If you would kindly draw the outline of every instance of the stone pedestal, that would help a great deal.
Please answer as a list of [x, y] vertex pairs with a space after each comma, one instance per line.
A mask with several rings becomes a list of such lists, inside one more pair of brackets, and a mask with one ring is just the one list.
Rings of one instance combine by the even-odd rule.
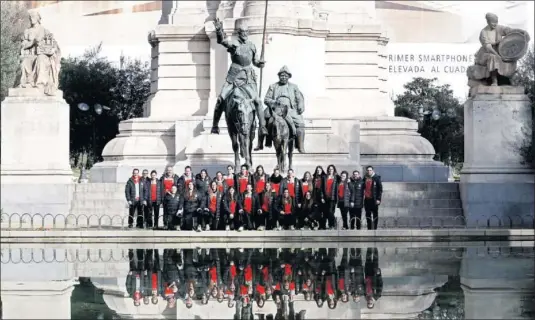
[[522, 164], [522, 159], [519, 153], [519, 148], [526, 136], [525, 132], [532, 129], [531, 111], [528, 97], [524, 93], [524, 88], [511, 86], [491, 87], [481, 86], [475, 89], [474, 96], [466, 101], [464, 114], [465, 120], [465, 161], [461, 176], [460, 189], [464, 212], [468, 227], [480, 225], [486, 225], [489, 220], [492, 226], [497, 226], [501, 222], [506, 226], [518, 226], [522, 224], [526, 227], [532, 227], [534, 208], [534, 179], [533, 170]]
[[[529, 307], [529, 302], [533, 297], [534, 282], [533, 278], [534, 262], [528, 253], [524, 256], [512, 253], [510, 257], [504, 257], [503, 253], [498, 259], [494, 258], [492, 252], [482, 258], [477, 252], [477, 248], [467, 248], [463, 258], [460, 271], [461, 283], [464, 293], [465, 319], [517, 319], [526, 318], [521, 314]], [[508, 251], [509, 248], [502, 248]], [[501, 255], [497, 251], [496, 255]]]
[[[360, 164], [359, 137], [360, 125], [358, 120], [324, 119], [305, 119], [305, 148], [308, 152], [302, 155], [295, 149], [293, 157], [293, 168], [298, 176], [302, 176], [305, 171], [313, 172], [318, 164], [334, 164], [338, 171], [346, 170], [351, 171], [356, 169], [360, 170]], [[212, 119], [203, 120], [204, 131], [190, 141], [185, 150], [186, 159], [177, 163], [177, 170], [182, 170], [184, 166], [190, 165], [195, 173], [204, 168], [208, 170], [209, 175], [214, 176], [217, 171], [225, 172], [228, 165], [234, 165], [234, 154], [226, 125], [223, 121], [220, 127], [221, 131], [219, 135], [210, 134]], [[253, 167], [261, 165], [270, 174], [277, 164], [274, 148], [264, 148], [263, 151], [253, 152]]]
[[1, 125], [2, 129], [1, 142], [1, 205], [5, 213], [19, 212], [59, 213], [68, 213], [72, 191], [73, 176], [69, 161], [70, 107], [62, 97], [62, 91], [57, 91], [55, 96], [45, 96], [41, 90], [34, 88], [20, 89], [9, 89], [9, 95], [1, 104]]
[[74, 288], [74, 280], [73, 280], [38, 282], [7, 282], [2, 281], [2, 294], [1, 292], [3, 318], [8, 319], [71, 319], [71, 295]]
[[8, 249], [2, 248], [1, 294], [3, 319], [71, 319], [71, 294], [74, 288], [74, 274], [72, 264], [64, 262], [75, 258], [65, 249], [28, 249], [24, 248], [16, 249]]

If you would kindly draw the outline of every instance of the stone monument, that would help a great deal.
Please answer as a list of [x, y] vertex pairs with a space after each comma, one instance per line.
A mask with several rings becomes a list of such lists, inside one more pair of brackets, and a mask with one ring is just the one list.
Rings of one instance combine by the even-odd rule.
[[47, 212], [68, 213], [72, 191], [72, 172], [69, 161], [69, 110], [69, 106], [62, 97], [62, 92], [58, 90], [58, 75], [60, 64], [60, 50], [51, 33], [41, 25], [40, 13], [30, 12], [30, 27], [24, 31], [21, 41], [21, 77], [18, 86], [9, 90], [8, 94], [1, 106], [1, 123], [2, 127], [1, 146], [1, 189], [2, 193], [1, 206], [6, 213], [40, 213], [44, 216]]
[[498, 17], [493, 14], [486, 14], [487, 26], [481, 31], [480, 40], [482, 46], [476, 54], [475, 65], [467, 70], [470, 88], [470, 98], [465, 102], [464, 109], [465, 137], [464, 135], [465, 160], [461, 176], [460, 190], [464, 213], [469, 227], [487, 223], [488, 218], [496, 226], [500, 219], [506, 226], [524, 224], [530, 227], [534, 212], [534, 171], [524, 164], [519, 153], [519, 147], [524, 137], [523, 131], [532, 128], [530, 100], [525, 94], [523, 87], [509, 85], [511, 77], [516, 70], [516, 62], [526, 53], [529, 37], [525, 31], [512, 29], [498, 25]]
[[[294, 154], [293, 167], [301, 174], [306, 170], [313, 170], [316, 164], [334, 164], [340, 169], [352, 169], [369, 164], [374, 165], [385, 181], [447, 181], [449, 169], [433, 159], [435, 152], [431, 144], [417, 133], [417, 122], [411, 119], [388, 116], [390, 107], [386, 47], [387, 42], [380, 24], [376, 21], [374, 7], [365, 2], [312, 1], [270, 1], [267, 6], [265, 60], [260, 97], [264, 97], [268, 86], [278, 80], [276, 76], [281, 66], [287, 65], [306, 100], [306, 110], [304, 114], [304, 153]], [[213, 22], [218, 18], [229, 36], [237, 33], [237, 26], [244, 24], [249, 28], [249, 39], [259, 49], [262, 45], [266, 1], [171, 1], [172, 9], [166, 8], [160, 24], [149, 35], [152, 51], [152, 93], [145, 107], [145, 117], [122, 122], [119, 127], [120, 134], [107, 144], [103, 151], [104, 162], [97, 164], [91, 171], [92, 182], [125, 182], [134, 167], [153, 168], [161, 172], [167, 164], [175, 165], [180, 172], [185, 165], [193, 165], [195, 170], [205, 167], [212, 173], [234, 163], [234, 155], [226, 127], [221, 126], [219, 135], [210, 134], [213, 121], [212, 114], [231, 63], [227, 50], [217, 44], [217, 33]], [[253, 163], [264, 165], [269, 172], [276, 164], [276, 158], [272, 147], [253, 153]]]

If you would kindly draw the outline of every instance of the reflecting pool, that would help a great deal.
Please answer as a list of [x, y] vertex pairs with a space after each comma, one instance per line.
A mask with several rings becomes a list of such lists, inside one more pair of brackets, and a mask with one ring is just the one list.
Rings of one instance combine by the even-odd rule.
[[100, 319], [144, 318], [159, 319], [439, 319], [534, 319], [534, 247], [512, 247], [498, 243], [488, 246], [468, 245], [464, 246], [428, 245], [366, 246], [346, 243], [302, 248], [268, 247], [248, 248], [194, 243], [188, 248], [167, 248], [165, 244], [142, 248], [135, 245], [93, 245], [81, 248], [50, 245], [2, 248], [2, 317], [6, 319]]

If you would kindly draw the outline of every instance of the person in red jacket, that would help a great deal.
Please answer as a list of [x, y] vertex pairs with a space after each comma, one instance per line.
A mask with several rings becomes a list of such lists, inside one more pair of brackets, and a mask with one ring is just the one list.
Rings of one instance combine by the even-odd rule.
[[273, 211], [277, 198], [275, 193], [271, 186], [271, 182], [267, 182], [264, 191], [260, 194], [259, 199], [259, 207], [255, 219], [255, 224], [258, 230], [263, 230], [267, 227], [271, 229], [276, 227], [277, 221], [273, 221]]
[[236, 176], [234, 167], [232, 165], [228, 165], [230, 166], [227, 166], [227, 174], [223, 176], [223, 180], [224, 179], [226, 184], [226, 188], [232, 187], [236, 188]]
[[247, 165], [242, 165], [241, 168], [240, 172], [237, 176], [237, 180], [236, 185], [239, 194], [243, 194], [246, 190], [248, 184], [253, 184], [252, 176], [249, 172], [248, 170], [249, 170]]
[[259, 207], [259, 201], [257, 195], [253, 191], [252, 183], [251, 185], [250, 183], [246, 185], [246, 190], [239, 198], [239, 207], [238, 211], [239, 215], [238, 220], [238, 231], [243, 231], [245, 227], [248, 230], [254, 230], [253, 220], [254, 220], [253, 214], [255, 215]]
[[313, 179], [311, 173], [308, 171], [307, 170], [304, 174], [302, 179], [301, 180], [301, 195], [303, 198], [305, 194], [309, 191], [312, 193], [313, 188], [312, 183], [313, 185]]
[[269, 175], [265, 173], [265, 171], [262, 165], [258, 165], [255, 172], [253, 175], [253, 185], [254, 191], [260, 198], [260, 196], [264, 191], [266, 185], [269, 181]]

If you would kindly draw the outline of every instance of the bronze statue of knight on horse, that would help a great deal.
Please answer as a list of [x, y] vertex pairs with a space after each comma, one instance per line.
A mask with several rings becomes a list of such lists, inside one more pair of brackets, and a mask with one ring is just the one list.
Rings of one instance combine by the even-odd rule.
[[248, 29], [246, 25], [242, 24], [237, 27], [238, 38], [233, 41], [227, 40], [221, 23], [218, 18], [214, 23], [218, 43], [225, 47], [230, 54], [232, 63], [229, 69], [226, 80], [217, 99], [211, 133], [219, 134], [219, 121], [224, 110], [232, 145], [235, 156], [235, 166], [240, 167], [240, 154], [245, 160], [245, 165], [252, 167], [252, 149], [255, 127], [254, 123], [255, 117], [258, 117], [259, 125], [259, 135], [263, 136], [268, 133], [265, 124], [262, 104], [259, 97], [257, 86], [257, 79], [253, 67], [264, 68], [265, 62], [259, 58], [255, 45], [248, 38]]

